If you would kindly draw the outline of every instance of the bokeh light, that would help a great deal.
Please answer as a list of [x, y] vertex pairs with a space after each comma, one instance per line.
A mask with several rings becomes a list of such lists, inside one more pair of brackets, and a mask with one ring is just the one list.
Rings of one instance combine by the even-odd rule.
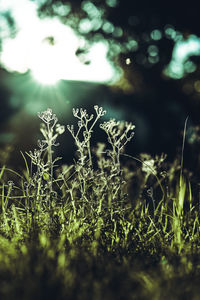
[[[164, 71], [164, 74], [174, 79], [178, 79], [182, 78], [185, 74], [195, 72], [196, 68], [195, 64], [191, 61], [188, 59], [192, 56], [195, 56], [200, 55], [200, 38], [199, 38], [195, 35], [190, 35], [186, 40], [182, 38], [178, 40], [175, 44], [172, 55], [172, 58], [170, 62]], [[172, 29], [173, 28], [167, 28], [171, 30], [170, 31], [172, 34]]]

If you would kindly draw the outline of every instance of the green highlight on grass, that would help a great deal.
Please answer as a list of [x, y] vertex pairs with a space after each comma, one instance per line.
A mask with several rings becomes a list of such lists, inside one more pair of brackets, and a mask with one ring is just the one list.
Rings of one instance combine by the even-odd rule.
[[[187, 119], [184, 130], [181, 158], [171, 163], [166, 162], [166, 155], [152, 157], [143, 153], [138, 158], [125, 153], [125, 145], [133, 139], [135, 126], [131, 123], [112, 119], [100, 124], [100, 120], [106, 113], [102, 107], [94, 106], [94, 114], [90, 115], [83, 109], [73, 109], [73, 114], [77, 121], [77, 126], [68, 125], [67, 130], [74, 140], [76, 151], [72, 165], [63, 165], [61, 157], [54, 157], [54, 148], [59, 146], [58, 142], [59, 136], [65, 132], [64, 126], [60, 125], [55, 114], [49, 109], [37, 114], [42, 122], [40, 130], [42, 137], [38, 142], [38, 148], [22, 155], [26, 167], [21, 175], [3, 165], [0, 169], [0, 257], [1, 282], [0, 299], [136, 299], [183, 299], [185, 294], [184, 287], [179, 287], [178, 282], [187, 278], [187, 291], [189, 299], [199, 299], [199, 282], [188, 278], [200, 275], [199, 208], [199, 203], [194, 199], [192, 187], [183, 163]], [[95, 129], [98, 125], [105, 132], [105, 143], [97, 143], [96, 147], [91, 147], [91, 138], [95, 136]]]

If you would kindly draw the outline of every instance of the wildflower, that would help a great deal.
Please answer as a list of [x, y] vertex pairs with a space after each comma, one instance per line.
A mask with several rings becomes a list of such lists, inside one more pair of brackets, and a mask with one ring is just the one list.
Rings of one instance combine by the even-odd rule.
[[155, 163], [154, 159], [147, 159], [149, 160], [144, 160], [142, 166], [142, 171], [146, 173], [148, 174], [146, 175], [150, 175], [152, 172], [155, 176], [157, 174], [156, 167], [155, 168]]
[[46, 111], [39, 113], [41, 112], [38, 112], [38, 116], [44, 123], [49, 124], [52, 120], [53, 122], [52, 128], [53, 126], [54, 128], [54, 126], [57, 122], [58, 120], [55, 114], [52, 113], [52, 109], [48, 108]]
[[66, 128], [62, 125], [58, 124], [56, 124], [56, 132], [61, 135], [62, 134], [64, 133], [65, 129]]

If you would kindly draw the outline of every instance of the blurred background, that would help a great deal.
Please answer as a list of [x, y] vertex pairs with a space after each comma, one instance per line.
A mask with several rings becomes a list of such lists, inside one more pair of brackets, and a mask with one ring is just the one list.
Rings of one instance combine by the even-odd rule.
[[[73, 124], [72, 107], [84, 107], [91, 113], [95, 104], [102, 106], [107, 112], [103, 121], [112, 118], [134, 122], [136, 126], [134, 138], [127, 148], [126, 153], [136, 155], [142, 152], [156, 154], [167, 153], [169, 160], [173, 160], [180, 151], [185, 120], [189, 117], [188, 121], [185, 150], [185, 163], [187, 167], [198, 168], [199, 164], [200, 81], [200, 25], [198, 8], [193, 0], [187, 3], [172, 1], [96, 0], [90, 1], [72, 0], [0, 0], [0, 159], [0, 163], [17, 168], [25, 165], [20, 151], [28, 151], [37, 146], [37, 140], [40, 136], [39, 128], [40, 120], [37, 116], [37, 112], [46, 110], [49, 106], [56, 113], [61, 124]], [[57, 151], [62, 156], [64, 162], [71, 162], [74, 154], [73, 142], [68, 131], [59, 140], [61, 145]], [[98, 131], [94, 137], [94, 144], [106, 137]]]

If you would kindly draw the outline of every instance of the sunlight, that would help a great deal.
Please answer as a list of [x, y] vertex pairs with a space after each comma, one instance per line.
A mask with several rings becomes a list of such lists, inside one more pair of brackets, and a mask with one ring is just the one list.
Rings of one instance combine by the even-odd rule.
[[31, 72], [31, 73], [34, 79], [42, 84], [47, 85], [53, 85], [55, 84], [61, 79], [60, 76], [58, 65], [55, 60], [56, 56], [56, 50], [55, 48], [49, 45], [41, 45], [35, 52], [35, 56], [32, 57], [31, 66], [30, 64]]
[[0, 9], [6, 9], [6, 2], [8, 8], [11, 9], [19, 30], [15, 38], [8, 38], [3, 41], [1, 57], [1, 63], [6, 70], [22, 73], [30, 72], [34, 80], [44, 85], [54, 85], [60, 80], [69, 80], [84, 81], [108, 83], [117, 81], [121, 75], [119, 70], [115, 69], [111, 63], [107, 60], [108, 45], [105, 41], [101, 41], [90, 46], [84, 60], [82, 60], [76, 55], [76, 51], [85, 45], [86, 41], [81, 37], [77, 36], [71, 28], [62, 24], [57, 18], [46, 18], [42, 20], [38, 18], [36, 11], [36, 4], [25, 0], [19, 0], [21, 6], [12, 4], [12, 1], [3, 1], [3, 6], [0, 5]]

